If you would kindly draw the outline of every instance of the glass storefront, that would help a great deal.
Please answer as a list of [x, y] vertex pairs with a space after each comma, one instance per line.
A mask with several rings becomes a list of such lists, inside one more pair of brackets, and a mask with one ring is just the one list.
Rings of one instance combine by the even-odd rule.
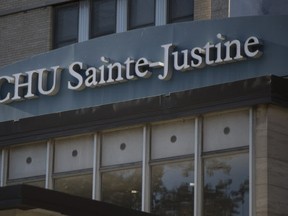
[[55, 178], [54, 183], [54, 189], [61, 192], [67, 193], [73, 195], [79, 196], [87, 198], [91, 198], [92, 196], [92, 175], [90, 174], [84, 174], [80, 175], [66, 177], [63, 177]]
[[204, 183], [203, 187], [204, 191], [204, 200], [203, 204], [204, 216], [220, 216], [224, 215], [237, 216], [249, 216], [249, 158], [247, 153], [243, 154], [239, 154], [224, 156], [220, 156], [208, 158], [204, 159]]
[[142, 186], [141, 181], [141, 168], [135, 168], [133, 169], [128, 169], [108, 172], [102, 173], [102, 192], [101, 199], [102, 201], [111, 203], [136, 210], [141, 210], [141, 198], [142, 194], [141, 187]]
[[156, 214], [163, 215], [179, 215], [184, 216], [189, 215], [193, 215], [194, 205], [194, 169], [192, 161], [185, 161], [181, 162], [178, 162], [160, 165], [156, 165], [152, 167], [151, 205], [151, 212]]
[[47, 142], [30, 143], [8, 148], [7, 164], [0, 168], [7, 166], [7, 174], [6, 185], [22, 183], [36, 185], [79, 196], [96, 199], [137, 210], [147, 211], [164, 216], [194, 216], [195, 209], [202, 205], [202, 216], [220, 216], [224, 215], [235, 216], [248, 216], [249, 208], [249, 109], [209, 114], [198, 117], [192, 117], [156, 122], [148, 124], [97, 132], [89, 134], [52, 139]]

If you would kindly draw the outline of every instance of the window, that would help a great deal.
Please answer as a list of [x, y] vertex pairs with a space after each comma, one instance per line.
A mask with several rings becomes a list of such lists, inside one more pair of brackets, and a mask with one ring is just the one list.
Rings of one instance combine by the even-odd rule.
[[213, 114], [204, 116], [203, 121], [203, 174], [204, 178], [203, 187], [203, 210], [204, 216], [216, 216], [221, 215], [240, 216], [249, 216], [249, 157], [248, 153], [249, 139], [249, 114], [248, 110], [238, 110], [240, 111], [235, 111]]
[[244, 111], [231, 112], [227, 113], [223, 113], [208, 115], [204, 116], [204, 131], [205, 135], [203, 138], [203, 152], [215, 151], [223, 149], [247, 147], [249, 144], [249, 115], [248, 111], [244, 110]]
[[[64, 5], [56, 6], [54, 12], [53, 48], [58, 48], [75, 43], [85, 41], [89, 39], [111, 34], [118, 32], [124, 32], [128, 30], [157, 25], [164, 25], [167, 23], [181, 22], [186, 21], [193, 20], [194, 16], [194, 0], [168, 0], [162, 1], [150, 0], [83, 0], [73, 3], [69, 3]], [[166, 8], [166, 1], [167, 1], [167, 11], [162, 9]]]
[[117, 1], [115, 0], [93, 0], [92, 3], [91, 18], [90, 23], [91, 21], [90, 30], [90, 37], [92, 38], [104, 35], [111, 34], [116, 32], [116, 6]]
[[151, 212], [156, 214], [163, 215], [186, 215], [193, 216], [194, 206], [194, 166], [192, 161], [188, 160], [189, 161], [170, 163], [152, 166], [152, 183]]
[[194, 165], [193, 158], [195, 142], [195, 128], [194, 119], [185, 119], [187, 120], [182, 120], [163, 122], [152, 125], [151, 130], [151, 191], [151, 212], [160, 215], [183, 215], [192, 216], [194, 209]]
[[101, 163], [102, 168], [101, 177], [102, 186], [101, 191], [101, 200], [110, 203], [137, 210], [141, 210], [142, 178], [142, 168], [141, 170], [143, 136], [142, 127], [136, 127], [134, 128], [123, 129], [119, 130], [106, 132], [102, 133], [101, 154], [102, 152]]
[[102, 173], [102, 195], [101, 200], [118, 205], [123, 207], [130, 208], [136, 210], [141, 210], [141, 200], [142, 192], [141, 187], [142, 177], [141, 168], [130, 168], [126, 169], [107, 172]]
[[248, 153], [244, 153], [242, 154], [238, 154], [226, 156], [220, 156], [204, 159], [204, 202], [203, 204], [204, 216], [220, 216], [224, 215], [239, 216], [249, 216], [249, 158]]
[[193, 20], [194, 16], [194, 1], [192, 0], [168, 0], [168, 23], [180, 22]]
[[130, 0], [129, 3], [128, 9], [129, 13], [128, 18], [128, 29], [132, 29], [139, 28], [147, 26], [150, 26], [155, 24], [155, 0], [144, 0], [146, 1], [140, 0]]
[[54, 14], [54, 29], [53, 48], [58, 48], [78, 42], [78, 13], [79, 7], [78, 3], [74, 3], [72, 4], [68, 4], [55, 7]]
[[66, 177], [55, 178], [54, 183], [54, 188], [55, 190], [70, 194], [79, 196], [89, 198], [91, 199], [92, 195], [92, 174], [88, 174], [84, 173], [85, 174], [69, 176], [68, 174]]
[[9, 171], [8, 176], [8, 184], [10, 185], [17, 184], [21, 183], [28, 184], [40, 187], [45, 187], [45, 177], [46, 171], [45, 173], [46, 163], [46, 143], [44, 142], [42, 143], [27, 144], [22, 146], [10, 148], [9, 151], [9, 163], [8, 167]]
[[55, 190], [63, 192], [88, 198], [92, 198], [92, 178], [93, 156], [93, 136], [89, 135], [84, 135], [82, 136], [73, 137], [58, 139], [55, 142], [54, 165], [54, 173], [53, 177], [54, 181], [54, 188]]
[[276, 0], [272, 1], [268, 0], [256, 1], [244, 0], [238, 1], [240, 0], [231, 0], [230, 3], [230, 16], [232, 17], [245, 16], [266, 15], [283, 15], [288, 14], [288, 1], [286, 0]]
[[[2, 161], [2, 174], [1, 179], [4, 185], [9, 185], [22, 183], [52, 189], [74, 195], [95, 199], [133, 209], [148, 211], [158, 215], [167, 216], [175, 215], [192, 216], [201, 208], [202, 216], [249, 216], [249, 207], [249, 168], [249, 150], [252, 112], [246, 109], [238, 109], [221, 112], [205, 114], [198, 118], [190, 117], [150, 123], [96, 132], [92, 134], [85, 134], [59, 138], [52, 140], [26, 144], [4, 149], [0, 154], [0, 171]], [[2, 157], [8, 159], [1, 161]]]

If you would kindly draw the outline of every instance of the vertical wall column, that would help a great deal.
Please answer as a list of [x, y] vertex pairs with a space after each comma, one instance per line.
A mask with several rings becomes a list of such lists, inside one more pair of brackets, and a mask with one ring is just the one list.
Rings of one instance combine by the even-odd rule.
[[255, 210], [256, 216], [268, 216], [268, 169], [267, 150], [268, 146], [267, 141], [268, 134], [267, 133], [267, 105], [259, 105], [255, 110], [254, 136], [255, 154], [255, 170], [256, 174], [255, 179]]
[[250, 108], [249, 113], [249, 198], [250, 196], [249, 203], [249, 215], [251, 216], [255, 216], [255, 154], [254, 135], [254, 112], [253, 108]]
[[7, 177], [7, 173], [8, 167], [7, 169], [8, 163], [8, 150], [6, 149], [2, 149], [1, 154], [2, 154], [1, 161], [1, 166], [0, 171], [1, 169], [0, 176], [0, 187], [2, 187], [6, 185]]
[[268, 216], [274, 216], [287, 215], [288, 209], [288, 156], [287, 158], [288, 150], [288, 110], [287, 108], [270, 105], [268, 106], [267, 119], [267, 170], [268, 174], [267, 178], [268, 212]]
[[150, 210], [150, 192], [151, 184], [150, 186], [151, 173], [149, 164], [150, 158], [150, 141], [149, 143], [151, 131], [150, 126], [147, 125], [143, 127], [143, 154], [142, 161], [143, 159], [142, 166], [142, 211], [149, 212]]
[[202, 161], [201, 157], [202, 143], [202, 135], [201, 137], [202, 131], [202, 121], [203, 121], [201, 117], [197, 117], [195, 120], [195, 148], [194, 167], [195, 165], [194, 172], [194, 198], [194, 215], [197, 216], [203, 214], [201, 213], [202, 205]]
[[93, 184], [92, 199], [96, 200], [100, 200], [101, 198], [101, 189], [100, 191], [101, 183], [101, 179], [100, 170], [100, 154], [101, 156], [100, 149], [100, 137], [99, 133], [95, 133], [97, 134], [94, 134], [94, 143], [93, 162]]
[[54, 140], [50, 139], [49, 141], [48, 139], [47, 146], [46, 163], [46, 169], [45, 184], [45, 188], [48, 189], [53, 189], [53, 180], [52, 176], [53, 170], [53, 160], [54, 144]]

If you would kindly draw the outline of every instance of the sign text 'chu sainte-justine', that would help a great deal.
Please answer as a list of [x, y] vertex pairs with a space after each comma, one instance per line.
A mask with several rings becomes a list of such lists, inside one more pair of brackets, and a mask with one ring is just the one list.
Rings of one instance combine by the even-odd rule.
[[[173, 44], [167, 44], [160, 46], [163, 51], [163, 57], [161, 61], [151, 61], [148, 57], [143, 57], [136, 59], [129, 57], [123, 62], [112, 61], [108, 58], [103, 56], [100, 58], [102, 65], [96, 67], [88, 66], [85, 63], [78, 61], [71, 63], [67, 69], [70, 79], [67, 84], [67, 89], [72, 90], [80, 91], [86, 88], [91, 88], [105, 86], [113, 84], [141, 79], [146, 79], [152, 76], [152, 72], [154, 68], [160, 68], [160, 73], [156, 74], [159, 80], [170, 80], [174, 71], [187, 71], [202, 68], [206, 66], [213, 66], [240, 61], [250, 58], [259, 58], [262, 54], [260, 40], [253, 35], [242, 42], [236, 39], [230, 41], [225, 39], [223, 35], [217, 33], [217, 37], [221, 41], [215, 44], [208, 42], [202, 47], [195, 47], [191, 49], [178, 50]], [[16, 73], [10, 76], [0, 76], [0, 104], [5, 104], [13, 102], [36, 98], [41, 95], [52, 96], [57, 94], [60, 90], [61, 76], [65, 69], [60, 66], [54, 66], [49, 69], [45, 68], [33, 70], [21, 73]]]

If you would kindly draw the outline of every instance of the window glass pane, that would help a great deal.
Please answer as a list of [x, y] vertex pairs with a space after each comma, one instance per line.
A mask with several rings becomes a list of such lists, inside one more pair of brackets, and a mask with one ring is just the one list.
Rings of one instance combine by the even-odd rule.
[[184, 120], [169, 122], [165, 122], [153, 125], [152, 124], [151, 143], [151, 155], [152, 159], [158, 159], [168, 157], [178, 156], [190, 154], [194, 153], [194, 139], [195, 141], [194, 132], [194, 118], [189, 120]]
[[242, 1], [236, 0], [231, 0], [230, 5], [230, 16], [234, 17], [237, 16], [243, 16], [264, 15], [279, 15], [288, 14], [288, 1], [286, 0], [272, 0], [274, 1], [268, 0], [256, 0], [250, 1], [252, 0], [240, 0]]
[[15, 181], [12, 182], [8, 182], [7, 185], [17, 185], [22, 184], [29, 185], [42, 188], [45, 188], [45, 180], [39, 180], [37, 181], [25, 181], [21, 182], [17, 181], [13, 182]]
[[194, 0], [169, 0], [168, 3], [168, 21], [169, 23], [186, 21], [193, 20], [194, 14]]
[[11, 148], [9, 151], [9, 167], [8, 165], [9, 173], [9, 179], [16, 179], [36, 176], [45, 175], [46, 161], [46, 143], [37, 143], [33, 144], [29, 144], [21, 146]]
[[70, 137], [56, 140], [55, 143], [54, 172], [56, 173], [84, 169], [88, 169], [93, 167], [93, 135], [86, 135], [83, 136]]
[[153, 166], [152, 169], [152, 190], [151, 205], [152, 213], [163, 215], [181, 215], [193, 216], [194, 206], [194, 166], [192, 161], [184, 161], [186, 162], [169, 163], [169, 164]]
[[92, 3], [91, 25], [91, 37], [95, 37], [108, 34], [115, 33], [116, 31], [116, 0], [94, 0]]
[[58, 48], [64, 46], [75, 43], [78, 41], [78, 3], [72, 3], [74, 4], [63, 5], [65, 6], [60, 6], [55, 8], [54, 27], [54, 48]]
[[146, 1], [140, 0], [130, 0], [129, 3], [129, 17], [128, 19], [129, 23], [129, 27], [127, 28], [132, 29], [146, 26], [153, 25], [154, 25], [155, 19], [155, 0], [144, 0]]
[[249, 158], [248, 154], [238, 154], [240, 155], [235, 155], [211, 158], [204, 159], [204, 201], [203, 205], [204, 212], [204, 216], [220, 216], [224, 215], [237, 216], [249, 216], [249, 196], [248, 198], [249, 190]]
[[54, 181], [54, 188], [55, 190], [73, 195], [75, 195], [92, 199], [92, 174], [87, 174], [85, 175], [77, 176], [73, 176], [57, 178]]
[[126, 163], [138, 162], [142, 161], [143, 131], [142, 126], [137, 128], [132, 128], [103, 133], [102, 138], [102, 161], [101, 165], [104, 166], [121, 164]]
[[112, 203], [120, 206], [129, 208], [137, 210], [141, 210], [141, 168], [136, 168], [134, 169], [130, 169], [108, 172], [102, 173], [102, 201]]
[[204, 142], [203, 149], [205, 151], [211, 151], [230, 148], [236, 147], [247, 146], [249, 145], [249, 112], [246, 110], [242, 111], [233, 112], [225, 113], [221, 113], [213, 115], [204, 116], [203, 138]]

